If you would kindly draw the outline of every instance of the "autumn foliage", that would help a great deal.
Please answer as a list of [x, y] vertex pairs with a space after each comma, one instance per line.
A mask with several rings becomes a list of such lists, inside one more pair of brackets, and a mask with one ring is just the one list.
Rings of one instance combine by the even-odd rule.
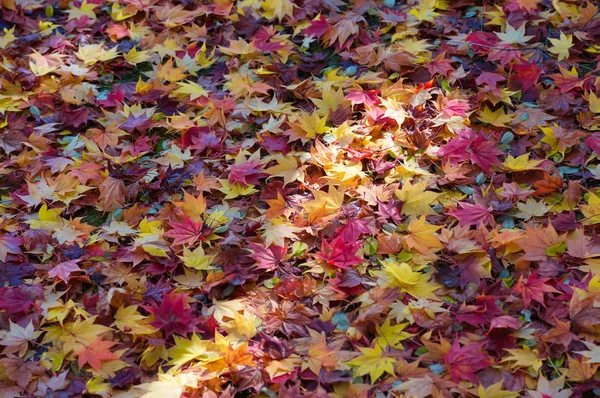
[[165, 0], [0, 0], [0, 397], [309, 397], [588, 397], [600, 395], [600, 46], [600, 15], [596, 1], [571, 0], [217, 0], [213, 1]]

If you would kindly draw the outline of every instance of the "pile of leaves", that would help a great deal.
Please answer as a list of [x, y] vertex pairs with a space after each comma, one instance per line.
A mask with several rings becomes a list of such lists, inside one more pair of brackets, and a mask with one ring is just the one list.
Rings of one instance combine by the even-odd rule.
[[600, 395], [600, 63], [600, 14], [594, 1], [566, 0], [395, 0], [171, 0], [1, 0], [0, 41], [0, 397], [96, 395], [106, 397], [412, 397], [582, 397]]

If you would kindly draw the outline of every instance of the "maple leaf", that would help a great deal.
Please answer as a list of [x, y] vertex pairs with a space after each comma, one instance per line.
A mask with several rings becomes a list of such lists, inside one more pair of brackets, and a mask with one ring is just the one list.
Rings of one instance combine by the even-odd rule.
[[343, 188], [336, 189], [333, 185], [329, 185], [328, 191], [327, 193], [321, 190], [311, 190], [312, 193], [315, 199], [302, 203], [302, 207], [309, 212], [307, 219], [308, 219], [309, 223], [313, 223], [324, 217], [333, 215], [338, 212], [339, 209], [343, 203], [345, 194]]
[[388, 284], [400, 287], [401, 291], [406, 292], [416, 298], [424, 297], [431, 299], [436, 299], [437, 297], [434, 293], [440, 286], [437, 284], [430, 281], [430, 276], [426, 274], [413, 270], [409, 264], [405, 263], [401, 263], [399, 264], [390, 259], [382, 261], [383, 269], [381, 273], [382, 279]]
[[514, 171], [523, 171], [533, 169], [535, 168], [543, 162], [543, 160], [529, 160], [530, 153], [526, 153], [526, 154], [519, 156], [516, 158], [509, 154], [503, 163], [503, 166], [509, 170]]
[[5, 358], [0, 359], [0, 363], [5, 369], [5, 374], [8, 379], [15, 382], [19, 387], [24, 388], [29, 384], [34, 376], [41, 376], [44, 372], [44, 370], [37, 361], [26, 361], [20, 358], [12, 356], [8, 356]]
[[259, 178], [267, 177], [268, 173], [262, 171], [262, 163], [255, 161], [249, 161], [242, 163], [236, 164], [229, 166], [228, 171], [229, 169], [228, 179], [231, 184], [233, 184], [237, 182], [242, 184], [245, 188], [250, 184], [254, 185], [259, 184]]
[[513, 368], [524, 368], [526, 369], [531, 367], [536, 374], [543, 365], [543, 361], [544, 360], [540, 359], [538, 350], [534, 349], [532, 350], [529, 346], [525, 346], [521, 349], [505, 349], [510, 355], [502, 360], [502, 362], [513, 362], [511, 366]]
[[541, 217], [545, 215], [548, 211], [548, 209], [544, 203], [545, 202], [537, 202], [532, 198], [528, 198], [526, 203], [517, 203], [517, 206], [520, 212], [516, 214], [516, 217], [521, 218], [526, 221], [534, 217]]
[[558, 291], [545, 283], [550, 279], [548, 278], [538, 278], [538, 272], [536, 271], [531, 274], [523, 281], [523, 275], [521, 275], [517, 283], [513, 289], [513, 292], [521, 293], [525, 307], [528, 308], [532, 300], [536, 301], [545, 307], [544, 298], [544, 293], [558, 293]]
[[201, 193], [196, 197], [195, 197], [184, 190], [183, 193], [183, 200], [174, 202], [175, 206], [182, 209], [184, 213], [194, 221], [199, 221], [205, 211], [207, 206], [206, 201]]
[[183, 256], [178, 256], [183, 262], [186, 267], [193, 268], [199, 270], [209, 270], [213, 268], [212, 263], [215, 257], [216, 256], [211, 255], [207, 255], [200, 244], [197, 248], [192, 251], [184, 247]]
[[296, 241], [297, 237], [295, 233], [302, 231], [302, 228], [295, 227], [277, 219], [275, 219], [265, 222], [261, 228], [264, 232], [263, 231], [262, 235], [265, 240], [265, 244], [267, 247], [273, 244], [280, 246], [285, 246], [285, 239], [292, 239]]
[[493, 225], [494, 219], [490, 209], [484, 207], [480, 205], [474, 204], [474, 205], [462, 202], [457, 202], [461, 209], [457, 209], [447, 213], [458, 219], [461, 225], [478, 225], [482, 223], [485, 225]]
[[558, 55], [558, 61], [569, 58], [569, 50], [573, 45], [573, 40], [571, 35], [567, 35], [561, 31], [559, 39], [551, 38], [548, 40], [553, 44], [548, 50], [550, 53]]
[[478, 119], [484, 123], [490, 124], [497, 127], [507, 127], [507, 124], [513, 120], [513, 116], [506, 114], [502, 107], [498, 108], [496, 111], [492, 111], [487, 105], [483, 110], [480, 110]]
[[57, 277], [67, 284], [70, 274], [73, 272], [81, 271], [81, 270], [78, 264], [79, 260], [70, 260], [68, 261], [62, 262], [56, 265], [48, 272], [48, 276], [52, 278]]
[[365, 260], [363, 258], [356, 256], [356, 253], [359, 248], [358, 244], [346, 242], [343, 236], [339, 236], [328, 242], [324, 240], [322, 243], [321, 250], [317, 255], [328, 263], [327, 264], [335, 266], [339, 268], [346, 268], [360, 264]]
[[440, 377], [433, 378], [429, 375], [425, 375], [419, 378], [410, 378], [397, 387], [399, 391], [404, 392], [406, 396], [421, 398], [424, 398], [432, 396], [451, 396], [450, 389], [454, 387], [451, 381], [439, 378]]
[[261, 7], [264, 11], [264, 15], [269, 19], [277, 18], [280, 21], [284, 19], [287, 16], [292, 17], [295, 8], [299, 7], [290, 0], [266, 0], [262, 2]]
[[160, 305], [152, 305], [144, 307], [147, 311], [153, 314], [155, 319], [149, 324], [163, 331], [168, 338], [171, 334], [186, 335], [197, 329], [198, 318], [193, 315], [193, 310], [188, 303], [189, 295], [172, 292], [163, 296]]
[[540, 0], [514, 0], [515, 3], [522, 9], [532, 15], [533, 11], [537, 10]]
[[[60, 329], [59, 333], [60, 339], [63, 343], [63, 352], [68, 353], [79, 350], [85, 346], [89, 346], [92, 342], [111, 329], [108, 327], [94, 323], [97, 317], [98, 316], [93, 316], [86, 319], [77, 319], [73, 322], [64, 323], [64, 327], [56, 327]], [[48, 333], [45, 338], [46, 340], [48, 337]]]
[[478, 381], [475, 373], [480, 370], [485, 369], [491, 365], [489, 357], [482, 349], [484, 343], [472, 343], [460, 347], [458, 340], [455, 340], [448, 353], [443, 355], [443, 358], [451, 378], [456, 383], [465, 380], [477, 383]]
[[335, 351], [332, 351], [328, 346], [326, 336], [324, 332], [319, 333], [309, 329], [311, 340], [308, 351], [306, 363], [302, 364], [302, 369], [308, 368], [316, 375], [320, 375], [321, 369], [335, 369], [339, 362]]
[[596, 344], [588, 342], [583, 343], [587, 346], [588, 350], [584, 351], [577, 351], [576, 353], [580, 354], [585, 357], [585, 359], [584, 363], [600, 363], [600, 346]]
[[102, 361], [107, 360], [115, 360], [119, 358], [112, 352], [108, 349], [117, 344], [116, 342], [104, 341], [99, 337], [88, 346], [85, 346], [73, 353], [78, 356], [78, 365], [80, 369], [87, 363], [95, 370], [99, 371], [102, 367]]
[[104, 50], [104, 46], [103, 43], [99, 43], [95, 44], [91, 44], [80, 46], [78, 51], [75, 55], [87, 65], [92, 65], [98, 62], [108, 61], [118, 56], [117, 47], [114, 47], [109, 50]]
[[494, 34], [498, 36], [502, 43], [509, 44], [524, 44], [528, 42], [534, 36], [525, 36], [525, 24], [522, 24], [518, 29], [514, 29], [508, 22], [506, 25], [506, 29], [504, 33], [499, 33], [495, 32]]
[[209, 235], [212, 230], [204, 225], [203, 221], [196, 222], [191, 218], [186, 216], [184, 222], [172, 222], [168, 224], [174, 229], [168, 231], [163, 235], [174, 239], [173, 244], [176, 245], [192, 245], [198, 241], [198, 240], [203, 241], [207, 235]]
[[411, 217], [426, 216], [434, 213], [430, 206], [438, 197], [437, 193], [425, 190], [427, 183], [426, 181], [422, 181], [416, 184], [412, 185], [410, 180], [405, 180], [400, 190], [396, 190], [396, 197], [403, 202], [402, 209], [402, 213]]
[[138, 306], [132, 305], [127, 307], [121, 306], [114, 315], [114, 321], [112, 325], [124, 333], [130, 333], [134, 335], [143, 335], [155, 333], [156, 329], [149, 324], [150, 320], [138, 311]]
[[480, 384], [477, 390], [477, 396], [480, 398], [517, 398], [521, 395], [517, 392], [507, 391], [502, 389], [503, 380], [498, 382], [487, 387], [487, 388]]
[[223, 356], [216, 348], [215, 344], [210, 341], [202, 340], [198, 334], [195, 332], [189, 340], [178, 336], [174, 336], [175, 345], [169, 349], [168, 354], [171, 359], [170, 363], [176, 366], [180, 366], [190, 361], [196, 360], [204, 364], [216, 361]]
[[267, 248], [260, 245], [254, 243], [250, 243], [249, 248], [253, 253], [248, 256], [257, 262], [255, 266], [258, 269], [263, 269], [267, 271], [271, 271], [278, 268], [282, 260], [286, 254], [286, 249], [287, 248], [275, 245], [271, 245]]
[[264, 171], [272, 176], [283, 177], [284, 181], [284, 186], [292, 182], [297, 181], [304, 182], [304, 171], [308, 166], [304, 165], [299, 167], [297, 159], [292, 155], [275, 154], [272, 158], [273, 160], [277, 161], [277, 165], [270, 167]]
[[7, 259], [8, 253], [18, 255], [22, 254], [20, 246], [23, 242], [21, 238], [8, 235], [9, 234], [2, 234], [0, 237], [0, 261], [4, 263]]
[[400, 349], [404, 349], [404, 348], [401, 342], [412, 337], [414, 335], [404, 331], [404, 329], [410, 324], [406, 323], [400, 323], [392, 326], [389, 319], [384, 323], [380, 326], [376, 324], [377, 336], [374, 342], [375, 344], [385, 348], [389, 346], [393, 348]]
[[190, 100], [195, 100], [201, 97], [208, 97], [208, 92], [204, 88], [197, 84], [192, 82], [187, 81], [185, 82], [177, 82], [177, 85], [179, 85], [178, 89], [171, 92], [172, 94], [185, 96], [189, 96]]
[[486, 172], [490, 174], [490, 167], [493, 165], [499, 165], [500, 163], [497, 157], [503, 153], [494, 147], [494, 143], [486, 139], [483, 134], [479, 134], [471, 143], [470, 158], [473, 164], [477, 165]]
[[386, 356], [384, 350], [381, 346], [377, 345], [373, 348], [363, 347], [359, 348], [361, 352], [361, 355], [348, 362], [348, 365], [356, 368], [354, 372], [358, 376], [369, 374], [372, 384], [385, 373], [392, 375], [394, 375], [394, 365], [397, 361], [396, 359]]
[[441, 243], [434, 233], [442, 227], [427, 224], [425, 215], [421, 217], [418, 219], [414, 219], [409, 222], [408, 229], [409, 235], [405, 236], [403, 243], [409, 250], [416, 250], [421, 253], [426, 254], [431, 250], [440, 249], [444, 246]]
[[[522, 87], [524, 92], [530, 88], [535, 86], [539, 79], [542, 74], [542, 70], [535, 64], [523, 60], [518, 64], [512, 65], [512, 69], [514, 74], [511, 74], [511, 80], [513, 80], [520, 83]], [[536, 112], [533, 108], [531, 112]], [[529, 114], [527, 114], [527, 118], [529, 119]]]
[[0, 345], [6, 346], [5, 347], [2, 354], [11, 354], [17, 352], [20, 357], [23, 357], [27, 351], [30, 342], [35, 342], [37, 338], [41, 335], [42, 331], [36, 331], [31, 321], [30, 321], [25, 328], [9, 320], [9, 331], [0, 331]]

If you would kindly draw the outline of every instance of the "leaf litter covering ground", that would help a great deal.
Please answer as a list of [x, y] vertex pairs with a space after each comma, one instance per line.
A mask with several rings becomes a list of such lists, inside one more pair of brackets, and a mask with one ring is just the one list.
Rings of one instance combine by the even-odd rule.
[[96, 395], [122, 397], [301, 397], [427, 397], [576, 397], [596, 395], [600, 386], [600, 240], [597, 233], [600, 222], [600, 89], [599, 66], [600, 16], [592, 1], [513, 0], [493, 3], [424, 0], [392, 1], [247, 0], [207, 2], [142, 0], [54, 2], [2, 0], [0, 119], [1, 186], [0, 397]]

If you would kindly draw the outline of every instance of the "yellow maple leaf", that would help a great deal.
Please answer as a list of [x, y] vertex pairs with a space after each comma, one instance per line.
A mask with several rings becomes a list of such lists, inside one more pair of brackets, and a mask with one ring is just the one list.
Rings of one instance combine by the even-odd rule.
[[521, 395], [517, 392], [503, 390], [502, 387], [503, 381], [500, 381], [486, 388], [482, 385], [479, 385], [477, 392], [477, 396], [480, 398], [516, 398]]
[[586, 205], [580, 205], [580, 209], [585, 218], [581, 221], [583, 225], [594, 225], [600, 223], [600, 198], [594, 193], [589, 193], [588, 199]]
[[118, 56], [117, 47], [114, 47], [109, 50], [105, 50], [103, 47], [103, 43], [99, 43], [95, 44], [89, 44], [79, 47], [78, 51], [75, 55], [81, 60], [87, 65], [92, 65], [98, 62], [108, 61], [117, 57]]
[[[150, 51], [138, 51], [134, 46], [129, 52], [123, 55], [123, 57], [127, 63], [131, 64], [132, 65], [136, 65], [139, 63], [145, 62], [149, 60], [150, 58]], [[113, 3], [113, 5], [115, 4], [117, 3]]]
[[300, 205], [308, 212], [308, 222], [312, 224], [321, 218], [334, 214], [337, 212], [343, 203], [344, 197], [344, 192], [343, 188], [336, 189], [333, 185], [330, 185], [327, 193], [320, 190], [310, 190], [315, 198]]
[[138, 227], [138, 237], [134, 240], [135, 245], [141, 246], [145, 252], [154, 256], [161, 257], [168, 257], [167, 251], [168, 249], [168, 243], [162, 239], [163, 231], [161, 227], [161, 221], [149, 221], [145, 217], [140, 223]]
[[416, 3], [418, 4], [409, 11], [409, 15], [413, 16], [420, 22], [429, 22], [433, 23], [436, 17], [440, 16], [441, 14], [436, 12], [435, 10], [438, 5], [438, 0], [423, 0]]
[[276, 18], [280, 21], [287, 16], [292, 16], [294, 9], [299, 7], [289, 0], [266, 0], [262, 2], [261, 7], [264, 11], [263, 15], [268, 19], [272, 19]]
[[189, 148], [187, 148], [183, 151], [178, 145], [172, 144], [169, 150], [165, 151], [160, 158], [156, 159], [156, 163], [173, 168], [181, 168], [185, 166], [185, 163], [193, 159], [193, 157]]
[[97, 19], [95, 12], [93, 11], [99, 4], [89, 3], [84, 0], [79, 8], [75, 7], [72, 2], [70, 6], [66, 11], [69, 16], [68, 21], [81, 18], [82, 16], [86, 16], [93, 20]]
[[277, 165], [271, 167], [265, 170], [272, 176], [282, 177], [284, 181], [284, 186], [292, 182], [297, 181], [304, 183], [304, 171], [308, 166], [304, 165], [302, 166], [298, 166], [298, 160], [291, 154], [284, 155], [282, 154], [274, 154], [271, 159], [276, 161]]
[[439, 194], [430, 191], [426, 191], [427, 181], [422, 181], [415, 184], [411, 184], [410, 180], [406, 179], [403, 184], [401, 189], [395, 192], [397, 199], [403, 202], [402, 209], [402, 214], [406, 215], [412, 218], [424, 215], [430, 215], [435, 213], [430, 205], [438, 198]]
[[9, 29], [5, 28], [3, 29], [3, 33], [4, 33], [0, 38], [0, 49], [4, 49], [14, 42], [17, 38], [14, 34], [15, 27], [13, 25], [13, 27]]
[[539, 358], [539, 353], [537, 349], [532, 350], [529, 346], [525, 346], [521, 349], [505, 349], [510, 355], [502, 360], [501, 362], [512, 362], [511, 368], [531, 368], [536, 374], [543, 365], [543, 360]]
[[157, 331], [157, 329], [151, 325], [149, 317], [142, 315], [138, 310], [138, 306], [134, 305], [126, 307], [121, 305], [114, 316], [114, 321], [111, 326], [113, 326], [120, 330], [121, 332], [128, 333], [135, 335], [142, 335], [151, 334]]
[[323, 91], [322, 98], [310, 98], [313, 103], [318, 107], [316, 111], [319, 116], [323, 117], [328, 116], [330, 112], [334, 112], [340, 107], [350, 107], [351, 103], [350, 101], [345, 99], [345, 95], [342, 88], [337, 89], [339, 90], [328, 89]]
[[76, 351], [88, 346], [99, 337], [106, 332], [112, 330], [108, 327], [93, 323], [98, 316], [93, 316], [83, 320], [78, 319], [73, 322], [65, 323], [60, 339], [64, 343], [63, 347], [63, 351], [66, 355], [72, 351]]
[[300, 111], [296, 116], [296, 120], [288, 122], [291, 131], [289, 133], [292, 139], [300, 139], [303, 143], [307, 142], [318, 135], [326, 133], [328, 131], [327, 122], [327, 116], [320, 118], [317, 112], [309, 113]]
[[211, 264], [215, 256], [207, 255], [201, 245], [192, 251], [184, 247], [183, 256], [178, 256], [183, 262], [185, 266], [199, 270], [209, 270], [213, 268]]
[[396, 359], [386, 356], [381, 346], [377, 345], [373, 348], [359, 348], [362, 354], [359, 356], [348, 362], [348, 365], [355, 367], [354, 373], [358, 376], [369, 374], [372, 384], [385, 373], [392, 375], [394, 375], [394, 365], [397, 361]]
[[299, 238], [295, 235], [298, 232], [302, 231], [302, 228], [295, 227], [284, 222], [284, 221], [277, 219], [273, 219], [265, 222], [261, 228], [259, 228], [263, 230], [262, 236], [265, 240], [265, 244], [267, 247], [273, 244], [280, 246], [285, 246], [285, 238], [296, 240]]
[[431, 225], [426, 223], [426, 218], [424, 215], [418, 219], [410, 220], [408, 228], [409, 234], [403, 238], [403, 243], [407, 250], [416, 250], [423, 254], [428, 254], [429, 250], [436, 249], [441, 249], [443, 246], [434, 233], [442, 227]]
[[33, 54], [28, 55], [32, 60], [29, 64], [31, 72], [38, 76], [42, 76], [54, 71], [58, 69], [64, 65], [61, 58], [64, 58], [64, 55], [58, 54], [50, 54], [46, 56], [43, 55], [34, 50], [33, 49]]
[[208, 92], [202, 87], [198, 84], [190, 81], [184, 82], [177, 82], [178, 88], [170, 93], [184, 97], [188, 97], [189, 95], [190, 100], [194, 100], [200, 97], [208, 97]]
[[39, 228], [52, 231], [57, 229], [66, 224], [66, 220], [60, 217], [61, 209], [49, 209], [46, 204], [43, 204], [37, 214], [38, 218], [29, 220], [26, 222], [34, 229]]
[[529, 170], [535, 168], [543, 162], [543, 160], [529, 160], [529, 153], [524, 154], [516, 158], [515, 159], [512, 155], [508, 155], [502, 165], [507, 169], [511, 171], [522, 171]]
[[573, 46], [573, 42], [572, 35], [565, 35], [565, 33], [561, 31], [559, 39], [549, 38], [552, 45], [548, 50], [550, 53], [558, 55], [558, 60], [560, 61], [569, 57], [569, 49]]
[[409, 264], [405, 263], [398, 263], [391, 259], [388, 259], [382, 262], [383, 268], [381, 275], [384, 281], [389, 285], [400, 287], [401, 291], [407, 293], [416, 298], [424, 297], [430, 299], [435, 299], [438, 297], [433, 293], [442, 286], [430, 281], [430, 276], [421, 272], [413, 270]]
[[174, 336], [175, 345], [168, 349], [168, 354], [171, 359], [170, 363], [171, 365], [180, 366], [190, 361], [194, 360], [200, 363], [205, 364], [216, 361], [223, 357], [222, 353], [216, 350], [215, 344], [211, 341], [201, 339], [199, 334], [194, 333], [189, 340], [179, 336]]
[[246, 186], [239, 182], [232, 183], [227, 179], [220, 179], [219, 181], [221, 185], [220, 191], [226, 194], [225, 199], [232, 199], [236, 198], [240, 196], [247, 196], [252, 194], [258, 191], [253, 184], [246, 184]]
[[596, 113], [600, 113], [600, 100], [596, 95], [594, 92], [589, 92], [588, 96], [589, 108], [591, 112]]
[[415, 335], [403, 331], [410, 323], [400, 323], [392, 326], [388, 318], [385, 323], [380, 326], [376, 325], [377, 336], [374, 342], [376, 345], [380, 345], [384, 348], [389, 346], [393, 348], [403, 350], [404, 348], [401, 342]]
[[485, 123], [490, 124], [497, 127], [504, 127], [513, 120], [513, 115], [507, 115], [502, 106], [495, 111], [491, 111], [486, 105], [483, 110], [480, 110], [478, 118], [481, 122]]

